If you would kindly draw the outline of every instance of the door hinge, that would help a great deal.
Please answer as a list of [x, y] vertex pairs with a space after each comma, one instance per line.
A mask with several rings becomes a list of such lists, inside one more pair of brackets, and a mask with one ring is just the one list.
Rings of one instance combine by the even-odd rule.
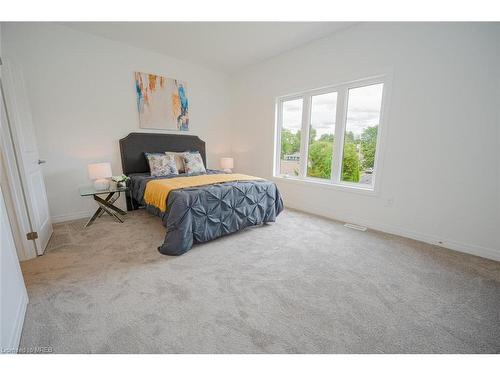
[[27, 239], [30, 240], [34, 240], [38, 239], [38, 233], [36, 232], [30, 232], [26, 234]]

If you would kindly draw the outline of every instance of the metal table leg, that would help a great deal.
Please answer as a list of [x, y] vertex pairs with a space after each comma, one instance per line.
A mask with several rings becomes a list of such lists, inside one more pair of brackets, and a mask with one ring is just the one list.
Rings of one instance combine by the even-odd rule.
[[96, 195], [94, 195], [94, 198], [97, 202], [102, 204], [102, 206], [100, 207], [104, 208], [103, 206], [107, 207], [109, 209], [122, 215], [126, 215], [126, 212], [115, 206], [111, 203], [108, 201], [103, 199]]
[[99, 207], [95, 212], [92, 217], [88, 220], [84, 227], [87, 227], [91, 225], [101, 213], [101, 211], [103, 211], [101, 207]]
[[112, 204], [120, 197], [120, 192], [116, 193], [109, 193], [105, 199], [100, 198], [97, 194], [93, 194], [94, 200], [98, 203], [99, 207], [85, 225], [86, 228], [91, 225], [97, 218], [102, 216], [103, 213], [106, 213], [114, 218], [121, 223], [124, 221], [115, 213], [122, 215], [126, 215], [126, 212], [115, 206]]
[[103, 210], [111, 216], [118, 220], [121, 224], [124, 221], [113, 212], [100, 202], [97, 203], [99, 204], [101, 209]]
[[[117, 198], [116, 196], [115, 198], [115, 193], [109, 193], [105, 199], [106, 201], [110, 201], [111, 204], [114, 203], [119, 196], [119, 193]], [[100, 210], [100, 212], [98, 216], [99, 218], [103, 215], [105, 211], [104, 210]]]

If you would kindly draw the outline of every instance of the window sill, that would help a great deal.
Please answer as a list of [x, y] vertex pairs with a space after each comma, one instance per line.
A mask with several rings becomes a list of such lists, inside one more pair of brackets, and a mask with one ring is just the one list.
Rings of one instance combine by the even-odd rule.
[[339, 184], [333, 183], [329, 181], [321, 181], [320, 179], [310, 178], [285, 177], [283, 176], [273, 176], [273, 180], [276, 182], [284, 182], [299, 185], [311, 187], [321, 188], [330, 190], [334, 190], [347, 192], [371, 196], [377, 196], [379, 192], [372, 187], [366, 187], [347, 184]]

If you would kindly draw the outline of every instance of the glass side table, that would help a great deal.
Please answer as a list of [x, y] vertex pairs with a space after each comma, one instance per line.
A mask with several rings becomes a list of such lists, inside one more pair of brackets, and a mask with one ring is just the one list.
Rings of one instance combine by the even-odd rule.
[[[118, 215], [126, 215], [126, 212], [115, 206], [114, 203], [120, 196], [122, 192], [126, 192], [130, 189], [127, 187], [118, 187], [115, 183], [110, 183], [109, 189], [103, 190], [96, 190], [93, 186], [80, 188], [79, 190], [82, 197], [88, 196], [92, 196], [99, 206], [95, 212], [85, 225], [85, 228], [89, 226], [99, 217], [106, 213], [114, 218], [121, 223], [123, 223], [123, 219]], [[106, 195], [104, 199], [98, 195]]]

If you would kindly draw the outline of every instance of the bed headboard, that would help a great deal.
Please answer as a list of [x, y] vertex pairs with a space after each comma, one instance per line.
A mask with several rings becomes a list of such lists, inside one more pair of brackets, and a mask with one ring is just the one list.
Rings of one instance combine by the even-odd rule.
[[143, 152], [148, 152], [152, 153], [170, 151], [174, 152], [195, 151], [199, 151], [206, 166], [206, 157], [205, 142], [196, 136], [190, 135], [155, 133], [131, 133], [125, 137], [119, 140], [123, 173], [127, 175], [131, 173], [138, 173], [149, 172], [149, 167]]

